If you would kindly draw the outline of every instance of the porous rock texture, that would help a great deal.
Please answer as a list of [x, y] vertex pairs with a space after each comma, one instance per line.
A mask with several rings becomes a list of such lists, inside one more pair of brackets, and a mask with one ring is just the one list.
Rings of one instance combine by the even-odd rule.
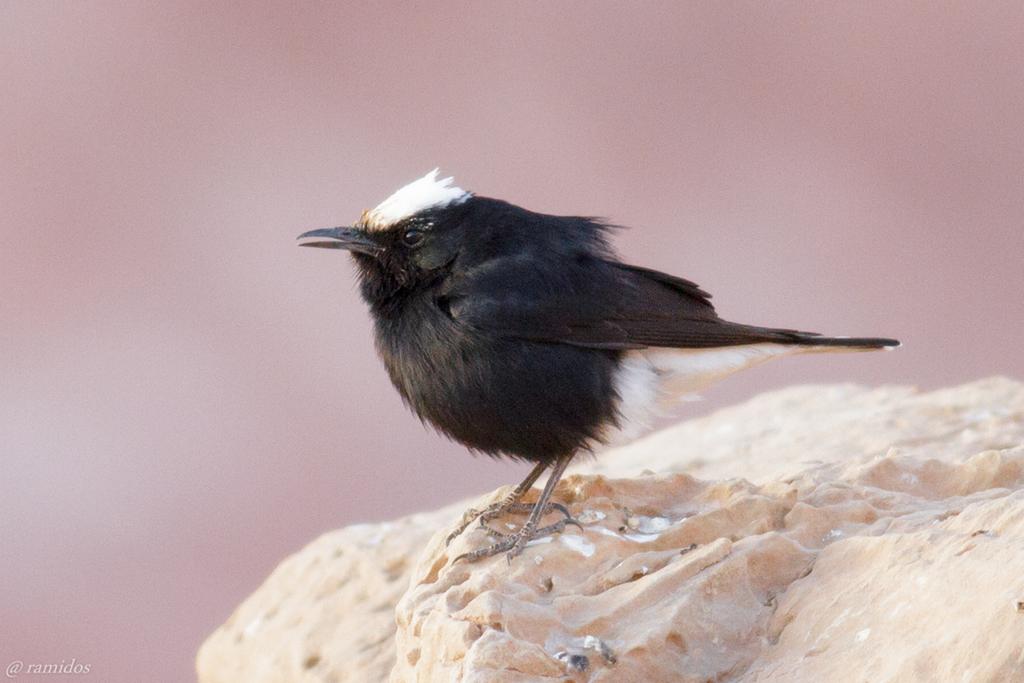
[[[289, 559], [204, 644], [197, 659], [200, 683], [390, 681], [757, 682], [1024, 681], [1024, 384], [998, 378], [925, 394], [908, 387], [793, 387], [677, 426], [577, 466], [555, 493], [584, 525], [532, 543], [510, 566], [502, 555], [472, 565], [451, 560], [489, 541], [478, 527], [445, 548], [443, 540], [467, 503], [382, 524], [358, 525], [325, 535]], [[480, 507], [503, 496], [505, 488], [472, 503]], [[502, 532], [519, 518], [492, 523]]]

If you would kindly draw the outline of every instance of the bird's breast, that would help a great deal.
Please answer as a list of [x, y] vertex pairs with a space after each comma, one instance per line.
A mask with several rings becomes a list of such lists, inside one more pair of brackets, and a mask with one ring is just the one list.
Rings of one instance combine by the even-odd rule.
[[388, 318], [378, 318], [376, 326], [376, 347], [394, 385], [402, 396], [421, 417], [425, 417], [422, 411], [424, 400], [432, 401], [431, 396], [438, 388], [438, 383], [443, 384], [448, 381], [444, 376], [449, 374], [460, 353], [458, 347], [464, 345], [460, 332], [452, 321], [438, 311], [436, 314], [419, 306], [409, 306], [398, 315]]

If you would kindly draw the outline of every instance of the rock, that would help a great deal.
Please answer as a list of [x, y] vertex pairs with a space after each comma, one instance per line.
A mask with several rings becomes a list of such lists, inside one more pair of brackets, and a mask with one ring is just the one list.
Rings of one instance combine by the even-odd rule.
[[199, 680], [204, 683], [224, 683], [278, 681], [386, 681], [394, 663], [394, 607], [407, 587], [411, 561], [434, 533], [462, 513], [461, 507], [453, 506], [430, 514], [409, 516], [393, 522], [356, 525], [321, 536], [298, 553], [286, 559], [268, 578], [201, 647], [197, 661]]
[[[502, 556], [470, 565], [450, 559], [488, 541], [483, 530], [473, 530], [445, 549], [443, 539], [468, 502], [383, 524], [356, 526], [326, 535], [283, 563], [201, 648], [197, 662], [201, 683], [321, 681], [744, 681], [1024, 681], [1024, 385], [1005, 379], [992, 379], [929, 394], [902, 387], [794, 387], [671, 428], [575, 468], [556, 492], [585, 526], [532, 544], [510, 567]], [[482, 506], [506, 493], [502, 489], [473, 504]]]

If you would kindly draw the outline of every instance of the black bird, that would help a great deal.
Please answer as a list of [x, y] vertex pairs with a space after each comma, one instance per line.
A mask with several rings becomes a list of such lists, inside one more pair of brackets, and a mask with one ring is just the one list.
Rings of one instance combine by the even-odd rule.
[[[477, 196], [453, 185], [451, 178], [439, 179], [437, 169], [400, 189], [352, 226], [317, 230], [299, 235], [303, 246], [335, 248], [353, 253], [363, 296], [373, 315], [377, 350], [402, 398], [420, 418], [476, 452], [529, 461], [537, 465], [505, 500], [486, 509], [468, 511], [449, 541], [479, 517], [483, 523], [507, 512], [530, 513], [519, 532], [501, 537], [492, 545], [463, 556], [472, 560], [506, 551], [510, 560], [536, 535], [556, 532], [573, 521], [564, 507], [550, 501], [553, 490], [575, 453], [639, 435], [665, 401], [694, 392], [729, 374], [779, 356], [803, 352], [873, 350], [899, 346], [893, 339], [825, 337], [814, 333], [737, 324], [720, 319], [709, 300], [710, 295], [688, 280], [619, 261], [608, 243], [609, 224], [587, 217], [542, 215], [501, 200]], [[519, 502], [542, 473], [550, 468], [550, 475], [535, 506]], [[560, 522], [538, 529], [541, 516], [556, 510], [564, 515]]]

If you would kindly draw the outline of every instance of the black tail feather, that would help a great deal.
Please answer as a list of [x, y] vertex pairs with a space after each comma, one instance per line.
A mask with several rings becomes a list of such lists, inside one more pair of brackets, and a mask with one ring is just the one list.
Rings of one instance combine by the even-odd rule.
[[851, 337], [829, 337], [806, 333], [798, 333], [791, 337], [791, 343], [810, 346], [859, 348], [866, 349], [880, 349], [897, 348], [902, 343], [895, 339], [866, 337], [861, 338]]

